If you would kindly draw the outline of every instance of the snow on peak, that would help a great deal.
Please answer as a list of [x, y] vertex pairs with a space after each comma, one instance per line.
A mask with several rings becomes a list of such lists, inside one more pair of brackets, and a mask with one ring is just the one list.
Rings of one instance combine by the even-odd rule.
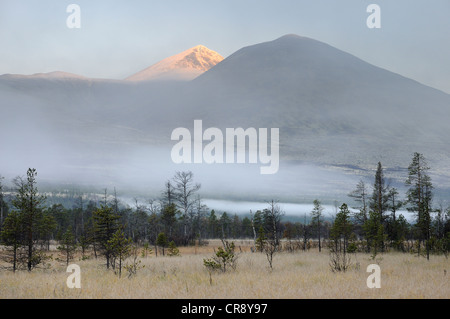
[[205, 72], [223, 60], [222, 56], [216, 52], [202, 45], [198, 45], [194, 47], [173, 56], [167, 58], [125, 79], [131, 81], [165, 80], [190, 80]]

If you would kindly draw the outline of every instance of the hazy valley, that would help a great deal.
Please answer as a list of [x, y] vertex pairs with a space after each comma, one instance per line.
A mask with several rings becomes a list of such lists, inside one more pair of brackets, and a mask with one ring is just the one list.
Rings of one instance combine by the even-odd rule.
[[[289, 202], [304, 202], [319, 197], [329, 201], [345, 197], [361, 177], [371, 184], [377, 162], [381, 161], [392, 184], [402, 189], [407, 173], [407, 167], [414, 152], [421, 152], [426, 156], [432, 169], [430, 173], [437, 189], [444, 195], [450, 187], [450, 155], [448, 151], [450, 95], [369, 64], [347, 53], [315, 40], [294, 35], [287, 35], [273, 41], [245, 47], [222, 60], [219, 54], [200, 46], [176, 55], [124, 80], [92, 79], [61, 72], [30, 76], [0, 75], [0, 134], [2, 138], [0, 162], [0, 174], [9, 178], [23, 174], [29, 166], [37, 168], [41, 179], [49, 184], [94, 185], [101, 189], [114, 187], [135, 194], [155, 194], [176, 170], [191, 170], [202, 185], [202, 192], [207, 198], [250, 200], [277, 198]], [[201, 119], [205, 127], [280, 128], [280, 169], [276, 175], [259, 175], [259, 165], [245, 164], [173, 164], [169, 152], [175, 143], [170, 138], [171, 132], [178, 127], [192, 128], [195, 119]], [[169, 78], [157, 72], [169, 72]]]

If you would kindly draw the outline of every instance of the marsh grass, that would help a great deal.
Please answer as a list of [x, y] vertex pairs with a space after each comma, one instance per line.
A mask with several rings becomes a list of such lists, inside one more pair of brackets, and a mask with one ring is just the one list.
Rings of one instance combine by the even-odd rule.
[[[366, 272], [367, 266], [374, 262], [368, 254], [352, 255], [352, 265], [348, 271], [333, 273], [329, 266], [330, 259], [327, 251], [287, 252], [277, 253], [273, 261], [273, 270], [270, 270], [265, 254], [259, 253], [251, 253], [245, 243], [241, 243], [242, 248], [236, 269], [221, 273], [213, 273], [211, 283], [208, 271], [203, 264], [203, 259], [211, 257], [218, 242], [210, 242], [208, 246], [188, 247], [180, 247], [181, 256], [171, 257], [150, 256], [145, 258], [140, 258], [144, 267], [138, 271], [136, 276], [118, 278], [113, 271], [106, 270], [103, 259], [73, 260], [81, 269], [81, 289], [69, 289], [66, 285], [66, 280], [69, 275], [66, 271], [66, 265], [60, 262], [54, 261], [49, 269], [37, 269], [29, 273], [25, 271], [12, 272], [4, 270], [0, 270], [0, 298], [110, 298], [151, 298], [174, 299], [231, 298], [235, 299], [246, 298], [287, 298], [445, 298], [450, 298], [449, 277], [446, 273], [449, 269], [449, 261], [443, 256], [432, 256], [430, 260], [410, 254], [392, 252], [385, 254], [378, 260], [381, 270], [381, 289], [369, 289], [366, 284], [367, 277], [371, 274]], [[241, 244], [236, 240], [237, 247]]]

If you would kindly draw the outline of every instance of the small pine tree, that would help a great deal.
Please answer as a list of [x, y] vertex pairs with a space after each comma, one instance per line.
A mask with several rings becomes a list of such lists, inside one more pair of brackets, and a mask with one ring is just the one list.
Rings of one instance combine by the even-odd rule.
[[234, 242], [229, 243], [228, 241], [222, 239], [223, 248], [219, 247], [217, 251], [213, 257], [209, 259], [204, 259], [204, 264], [209, 270], [214, 269], [220, 269], [224, 272], [226, 272], [228, 266], [235, 270], [236, 266], [236, 261], [237, 257], [235, 253], [235, 246]]
[[162, 232], [158, 234], [156, 241], [156, 245], [162, 248], [162, 253], [164, 257], [165, 254], [165, 246], [166, 248], [168, 244], [168, 240], [166, 235], [164, 235], [166, 234]]
[[234, 242], [229, 243], [228, 241], [224, 240], [222, 240], [223, 246], [225, 248], [219, 247], [217, 253], [216, 251], [216, 256], [220, 262], [222, 266], [223, 272], [226, 272], [227, 265], [228, 266], [235, 270], [236, 264], [235, 246]]
[[262, 252], [264, 251], [264, 247], [266, 246], [267, 239], [263, 226], [260, 226], [258, 232], [258, 237], [256, 238], [255, 245], [257, 251]]
[[124, 267], [124, 268], [128, 273], [128, 278], [130, 278], [136, 275], [138, 270], [145, 267], [145, 265], [140, 266], [142, 260], [138, 260], [138, 250], [136, 245], [135, 245], [131, 247], [131, 254], [130, 252], [131, 257], [131, 261], [127, 263]]
[[122, 263], [130, 254], [132, 241], [131, 238], [125, 238], [125, 235], [122, 229], [118, 229], [113, 235], [111, 239], [108, 242], [109, 248], [112, 253], [113, 258], [118, 260], [118, 270], [119, 278], [121, 277]]
[[64, 254], [66, 260], [66, 264], [69, 265], [70, 260], [74, 258], [74, 252], [75, 252], [77, 248], [77, 244], [73, 235], [69, 228], [63, 235], [60, 244], [57, 248], [58, 250]]
[[45, 243], [47, 251], [51, 250], [50, 249], [50, 241], [52, 234], [56, 229], [57, 225], [56, 221], [53, 215], [50, 214], [48, 210], [44, 212], [41, 220], [39, 226], [40, 235], [43, 240], [43, 243]]
[[386, 239], [384, 232], [384, 228], [380, 220], [379, 213], [372, 211], [369, 212], [369, 217], [366, 222], [363, 226], [365, 232], [365, 236], [368, 240], [369, 248], [372, 254], [372, 259], [376, 259], [375, 258], [379, 251], [383, 251], [383, 246]]
[[144, 257], [147, 258], [149, 254], [151, 254], [153, 251], [150, 247], [149, 243], [147, 242], [146, 241], [143, 245], [143, 249], [141, 253], [141, 257], [144, 258]]
[[168, 256], [180, 256], [180, 254], [179, 250], [176, 245], [174, 241], [171, 241], [168, 246]]
[[6, 255], [2, 256], [5, 261], [12, 264], [12, 271], [15, 272], [18, 267], [18, 262], [19, 256], [22, 240], [22, 231], [20, 218], [19, 214], [15, 211], [13, 211], [5, 218], [2, 229], [0, 235], [0, 243], [6, 247]]
[[79, 241], [79, 245], [81, 249], [82, 257], [83, 260], [86, 259], [90, 258], [84, 254], [88, 248], [91, 244], [92, 242], [92, 238], [90, 237], [88, 232], [85, 232], [80, 236]]
[[277, 243], [275, 239], [271, 238], [270, 239], [267, 237], [265, 232], [262, 226], [261, 225], [258, 232], [258, 236], [255, 242], [256, 249], [257, 251], [265, 253], [271, 270], [273, 269], [273, 257], [275, 253], [279, 250], [279, 243]]
[[350, 210], [349, 212], [348, 207], [345, 203], [341, 205], [340, 210], [337, 214], [334, 222], [330, 230], [330, 240], [329, 244], [330, 252], [330, 267], [333, 272], [341, 271], [345, 272], [349, 267], [351, 263], [348, 253], [349, 240], [350, 240], [352, 232], [352, 224], [350, 220]]
[[207, 270], [208, 270], [209, 276], [210, 285], [212, 285], [212, 273], [221, 269], [221, 264], [220, 264], [213, 258], [209, 258], [207, 259], [203, 259], [203, 263]]

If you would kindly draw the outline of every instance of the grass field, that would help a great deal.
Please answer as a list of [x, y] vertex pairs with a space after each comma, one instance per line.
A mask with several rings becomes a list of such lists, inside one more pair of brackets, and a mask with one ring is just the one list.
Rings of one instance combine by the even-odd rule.
[[[211, 285], [209, 274], [203, 264], [203, 259], [213, 256], [213, 248], [220, 245], [220, 241], [210, 241], [208, 246], [180, 247], [181, 256], [173, 257], [151, 255], [140, 259], [145, 267], [138, 270], [136, 276], [128, 279], [125, 272], [121, 279], [110, 270], [106, 270], [103, 259], [80, 260], [77, 258], [71, 262], [79, 265], [81, 270], [81, 289], [67, 287], [66, 282], [68, 275], [65, 263], [53, 260], [49, 269], [36, 269], [29, 273], [25, 271], [12, 272], [4, 270], [0, 270], [0, 298], [167, 298], [171, 299], [182, 298], [207, 299], [216, 298], [266, 298], [270, 299], [287, 298], [419, 298], [450, 298], [449, 276], [450, 262], [443, 256], [431, 256], [430, 261], [425, 258], [403, 253], [392, 252], [381, 255], [374, 262], [367, 253], [352, 255], [352, 268], [344, 273], [333, 273], [329, 266], [329, 253], [324, 250], [320, 253], [316, 250], [278, 253], [274, 255], [273, 270], [269, 269], [266, 257], [263, 253], [251, 253], [247, 242], [236, 240], [238, 257], [236, 270], [223, 273], [213, 273]], [[366, 272], [367, 266], [377, 262], [381, 269], [381, 288], [368, 288], [366, 282], [370, 273]]]

